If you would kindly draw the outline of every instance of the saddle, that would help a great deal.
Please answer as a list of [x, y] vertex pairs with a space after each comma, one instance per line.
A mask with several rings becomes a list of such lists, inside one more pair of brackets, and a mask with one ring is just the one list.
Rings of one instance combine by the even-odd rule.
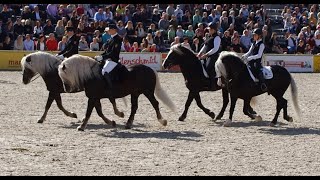
[[114, 83], [119, 83], [124, 81], [127, 77], [128, 72], [129, 72], [127, 68], [125, 68], [127, 67], [121, 64], [119, 62], [116, 67], [109, 73], [111, 81]]
[[[263, 66], [262, 70], [264, 78], [265, 79], [272, 79], [273, 77], [273, 73], [271, 67], [272, 66]], [[259, 79], [255, 76], [254, 75], [251, 70], [249, 66], [247, 64], [247, 68], [249, 72], [250, 76], [254, 82], [259, 82]]]

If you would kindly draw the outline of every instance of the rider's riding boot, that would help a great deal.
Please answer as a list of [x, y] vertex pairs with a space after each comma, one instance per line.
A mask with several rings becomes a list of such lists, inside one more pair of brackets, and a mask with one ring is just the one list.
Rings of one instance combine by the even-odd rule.
[[261, 90], [264, 92], [268, 91], [268, 89], [265, 83], [265, 78], [264, 80], [263, 72], [260, 72], [258, 78], [259, 78], [260, 86]]
[[209, 74], [209, 78], [210, 80], [209, 84], [209, 88], [212, 89], [215, 87], [215, 78], [216, 74], [215, 74], [214, 70], [211, 70]]
[[108, 99], [115, 98], [113, 97], [112, 88], [113, 88], [111, 78], [109, 73], [105, 72], [104, 75], [104, 79], [106, 83], [107, 87], [106, 89], [108, 97], [110, 98]]

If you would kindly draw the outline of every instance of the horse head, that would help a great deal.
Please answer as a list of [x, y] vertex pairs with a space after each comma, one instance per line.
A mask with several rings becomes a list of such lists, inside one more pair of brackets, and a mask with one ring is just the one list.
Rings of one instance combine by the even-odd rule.
[[240, 73], [242, 72], [245, 67], [245, 65], [244, 63], [238, 55], [238, 54], [234, 52], [224, 51], [220, 53], [220, 54], [217, 61], [216, 60], [215, 67], [216, 73], [218, 78], [221, 78], [221, 80], [218, 80], [219, 86], [221, 86], [225, 84], [228, 85], [233, 79], [237, 78]]
[[58, 63], [61, 62], [61, 61], [51, 54], [50, 53], [38, 51], [38, 52], [31, 53], [26, 56], [23, 57], [21, 61], [22, 72], [23, 76], [23, 83], [26, 84], [30, 83], [32, 78], [38, 74], [42, 76], [53, 70], [58, 68], [57, 67]]
[[59, 66], [58, 69], [58, 73], [63, 83], [64, 89], [66, 92], [70, 93], [77, 92], [83, 89], [84, 86], [88, 79], [94, 78], [100, 76], [100, 72], [99, 63], [94, 60], [94, 59], [87, 56], [79, 55], [74, 55], [69, 58], [64, 60]]
[[185, 65], [185, 64], [195, 60], [196, 58], [196, 56], [193, 51], [185, 47], [180, 44], [178, 44], [171, 47], [169, 52], [162, 65], [164, 69], [170, 69], [172, 66], [177, 65]]

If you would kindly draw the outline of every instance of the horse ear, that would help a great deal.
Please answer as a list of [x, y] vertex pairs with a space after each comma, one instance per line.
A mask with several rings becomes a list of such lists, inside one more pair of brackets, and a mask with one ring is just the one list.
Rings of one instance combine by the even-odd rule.
[[26, 62], [30, 63], [31, 61], [31, 57], [30, 56], [26, 58]]

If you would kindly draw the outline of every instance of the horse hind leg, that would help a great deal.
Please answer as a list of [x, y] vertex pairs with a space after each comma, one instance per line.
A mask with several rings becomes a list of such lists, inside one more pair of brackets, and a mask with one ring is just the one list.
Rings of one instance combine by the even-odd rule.
[[127, 122], [125, 126], [125, 129], [131, 129], [133, 123], [134, 117], [138, 108], [138, 99], [139, 95], [133, 95], [132, 93], [131, 98], [131, 113]]
[[282, 97], [283, 101], [282, 99], [283, 103], [283, 118], [289, 122], [293, 122], [293, 118], [292, 117], [288, 115], [287, 110], [287, 100], [283, 98]]
[[148, 99], [154, 108], [156, 112], [158, 121], [164, 126], [168, 125], [167, 124], [167, 120], [163, 120], [163, 118], [160, 112], [159, 107], [159, 103], [156, 99], [154, 95], [154, 93], [148, 92], [143, 94], [148, 98]]
[[123, 118], [124, 117], [124, 113], [119, 111], [117, 107], [115, 99], [111, 98], [108, 100], [112, 103], [114, 112], [117, 116]]
[[77, 118], [77, 117], [76, 113], [67, 111], [63, 106], [62, 103], [61, 95], [60, 94], [56, 94], [55, 99], [56, 102], [59, 109], [64, 112], [65, 115], [69, 117], [76, 118]]
[[284, 106], [283, 105], [285, 104], [282, 97], [280, 98], [276, 98], [277, 104], [276, 108], [277, 110], [274, 118], [270, 124], [270, 126], [275, 126], [277, 124], [277, 120], [281, 110]]
[[111, 125], [113, 126], [111, 127], [116, 127], [116, 125], [115, 121], [112, 121], [105, 117], [102, 111], [102, 108], [100, 100], [96, 100], [95, 103], [95, 108], [98, 115], [103, 119], [106, 124]]
[[39, 123], [43, 123], [46, 118], [48, 112], [51, 106], [53, 101], [54, 101], [55, 97], [54, 99], [54, 94], [50, 92], [49, 93], [49, 94], [45, 108], [45, 110], [42, 116], [37, 122]]

